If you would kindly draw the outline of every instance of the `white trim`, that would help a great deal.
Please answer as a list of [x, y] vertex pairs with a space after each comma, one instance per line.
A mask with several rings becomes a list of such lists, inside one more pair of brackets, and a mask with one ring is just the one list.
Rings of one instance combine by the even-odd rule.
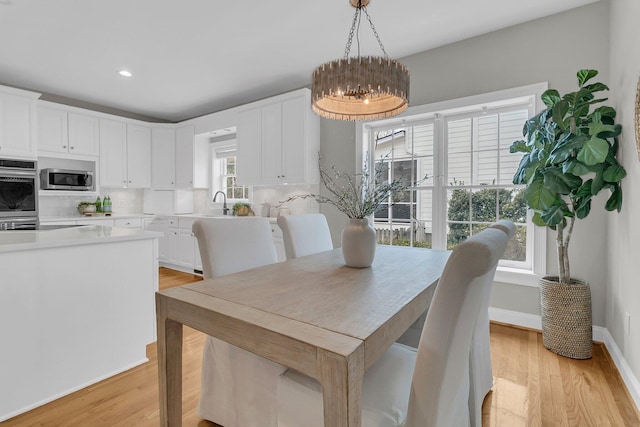
[[489, 307], [489, 316], [490, 320], [494, 321], [541, 331], [542, 327], [541, 322], [541, 316], [509, 310], [491, 307]]
[[634, 374], [612, 336], [606, 328], [603, 328], [603, 341], [622, 378], [622, 379], [638, 409], [640, 407], [640, 383]]
[[[534, 287], [539, 287], [539, 279], [544, 275], [535, 274], [534, 272], [523, 269], [498, 266], [495, 274], [494, 281], [503, 283]], [[533, 238], [537, 239], [537, 235]]]
[[[614, 363], [637, 408], [640, 408], [640, 383], [627, 362], [622, 353], [607, 328], [594, 325], [592, 328], [593, 332], [593, 340], [604, 344]], [[541, 316], [497, 308], [489, 307], [489, 316], [492, 321], [518, 326], [541, 331]]]

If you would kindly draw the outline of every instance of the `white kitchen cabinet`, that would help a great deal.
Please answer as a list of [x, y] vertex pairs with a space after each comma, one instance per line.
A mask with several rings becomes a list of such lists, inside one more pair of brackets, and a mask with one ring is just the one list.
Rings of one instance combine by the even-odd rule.
[[126, 141], [127, 135], [126, 123], [121, 121], [101, 119], [99, 132], [101, 141], [100, 148], [100, 180], [99, 184], [104, 187], [126, 187], [127, 181]]
[[146, 229], [159, 232], [163, 234], [158, 240], [158, 258], [160, 262], [168, 262], [169, 258], [169, 234], [170, 218], [164, 217], [156, 217], [150, 221], [144, 220], [147, 224]]
[[100, 119], [100, 186], [107, 187], [149, 188], [151, 182], [151, 132], [149, 127], [138, 125], [128, 124], [124, 121]]
[[176, 135], [174, 127], [152, 127], [152, 187], [158, 189], [171, 189], [175, 188], [176, 164], [175, 153]]
[[43, 153], [56, 153], [89, 156], [98, 156], [100, 152], [99, 119], [94, 116], [72, 112], [43, 103], [37, 106], [38, 152]]
[[237, 126], [237, 182], [241, 185], [254, 185], [262, 183], [262, 108], [253, 108], [239, 112]]
[[100, 154], [99, 143], [99, 119], [93, 116], [69, 112], [68, 115], [68, 145], [70, 154], [97, 156]]
[[278, 262], [286, 261], [286, 255], [284, 246], [283, 235], [282, 231], [279, 226], [275, 223], [271, 223], [271, 229]]
[[39, 94], [6, 87], [0, 87], [0, 156], [4, 157], [11, 156], [26, 158], [37, 158], [36, 139], [36, 100], [39, 96]]
[[175, 157], [176, 188], [194, 188], [194, 127], [190, 125], [176, 128]]
[[192, 226], [196, 219], [192, 217], [180, 217], [178, 220], [179, 227], [178, 232], [178, 237], [179, 255], [178, 264], [191, 272], [196, 271], [202, 272], [202, 263], [199, 251], [198, 243], [196, 238], [192, 231]]
[[251, 104], [239, 113], [237, 135], [238, 164], [237, 169], [238, 183], [244, 185], [305, 184], [315, 184], [319, 182], [319, 176], [317, 168], [317, 159], [319, 147], [319, 119], [310, 110], [310, 92], [307, 88], [294, 92]]
[[167, 234], [168, 254], [167, 263], [178, 266], [180, 265], [179, 242], [179, 229], [177, 228], [170, 227]]
[[146, 126], [127, 124], [127, 187], [132, 188], [147, 188], [151, 186], [151, 129]]

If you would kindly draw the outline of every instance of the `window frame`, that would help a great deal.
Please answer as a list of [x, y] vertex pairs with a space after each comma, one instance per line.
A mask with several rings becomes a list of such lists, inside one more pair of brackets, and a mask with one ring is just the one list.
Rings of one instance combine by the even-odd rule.
[[[542, 93], [548, 88], [548, 83], [544, 82], [531, 85], [514, 88], [408, 108], [404, 113], [393, 118], [370, 122], [357, 122], [356, 127], [356, 140], [363, 144], [356, 144], [356, 171], [361, 173], [363, 161], [368, 161], [370, 169], [376, 160], [366, 154], [373, 151], [371, 144], [373, 132], [382, 127], [405, 126], [410, 122], [414, 127], [419, 121], [442, 120], [442, 113], [451, 116], [458, 112], [470, 113], [475, 110], [481, 112], [483, 107], [489, 105], [494, 108], [527, 102], [531, 107], [531, 115], [537, 114], [544, 109], [544, 104], [540, 101]], [[531, 210], [527, 212], [527, 254], [531, 256], [531, 265], [525, 268], [499, 264], [494, 281], [537, 287], [540, 278], [546, 274], [547, 243], [547, 228], [533, 225], [531, 221]], [[439, 152], [446, 144], [434, 144], [434, 171], [435, 179], [441, 179], [440, 186], [444, 186], [444, 178], [446, 156]], [[446, 191], [439, 193], [445, 197], [444, 204], [440, 199], [433, 207], [433, 233], [440, 235], [445, 224], [434, 218], [447, 218], [441, 210], [446, 210]], [[439, 134], [439, 128], [444, 126], [434, 126], [434, 139], [441, 139], [445, 136]]]

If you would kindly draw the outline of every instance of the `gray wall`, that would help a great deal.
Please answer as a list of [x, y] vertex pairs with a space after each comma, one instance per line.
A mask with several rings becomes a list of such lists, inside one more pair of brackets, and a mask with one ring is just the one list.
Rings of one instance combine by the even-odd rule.
[[[321, 118], [321, 146], [320, 153], [323, 167], [328, 168], [334, 165], [340, 170], [354, 173], [357, 164], [355, 148], [356, 143], [355, 139], [354, 122], [349, 122], [337, 121]], [[325, 204], [320, 206], [320, 210], [327, 218], [330, 228], [333, 242], [335, 247], [341, 246], [341, 230], [346, 224], [348, 220], [347, 216], [332, 206]], [[328, 191], [323, 187], [321, 187], [321, 194], [326, 195]]]
[[[640, 224], [638, 220], [640, 209], [640, 168], [634, 133], [634, 115], [636, 88], [640, 74], [640, 33], [638, 29], [638, 18], [640, 18], [640, 2], [636, 0], [612, 0], [610, 25], [611, 33], [610, 56], [611, 60], [610, 78], [610, 86], [615, 107], [618, 113], [617, 120], [624, 128], [620, 140], [619, 157], [628, 174], [622, 182], [624, 199], [621, 213], [609, 215], [609, 237], [606, 325], [636, 378], [640, 378], [640, 281], [639, 277], [640, 253]], [[630, 329], [626, 330], [626, 312], [630, 317]]]
[[[501, 30], [400, 59], [409, 68], [411, 77], [411, 92], [410, 105], [415, 106], [547, 81], [550, 87], [563, 92], [574, 90], [577, 84], [576, 73], [580, 68], [592, 68], [600, 71], [600, 78], [605, 83], [609, 81], [609, 28], [608, 23], [609, 3], [605, 0], [584, 7]], [[576, 226], [571, 251], [572, 276], [589, 281], [592, 287], [594, 324], [605, 326], [605, 284], [607, 279], [605, 233], [607, 219], [602, 203], [594, 203], [592, 214]], [[323, 120], [321, 136], [321, 149], [325, 158], [346, 170], [355, 170], [354, 141], [355, 125], [348, 123]], [[499, 283], [493, 287], [491, 303], [493, 307], [533, 314], [540, 314], [538, 288]], [[547, 270], [550, 274], [557, 273], [553, 235], [548, 234]], [[333, 231], [337, 234], [347, 218], [331, 211], [329, 219]]]

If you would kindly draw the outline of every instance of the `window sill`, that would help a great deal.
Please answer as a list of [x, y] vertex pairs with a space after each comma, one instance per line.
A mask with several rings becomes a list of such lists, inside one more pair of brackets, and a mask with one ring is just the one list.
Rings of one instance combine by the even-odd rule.
[[540, 276], [530, 271], [519, 269], [504, 267], [499, 267], [496, 271], [494, 281], [503, 283], [534, 287], [538, 287]]

